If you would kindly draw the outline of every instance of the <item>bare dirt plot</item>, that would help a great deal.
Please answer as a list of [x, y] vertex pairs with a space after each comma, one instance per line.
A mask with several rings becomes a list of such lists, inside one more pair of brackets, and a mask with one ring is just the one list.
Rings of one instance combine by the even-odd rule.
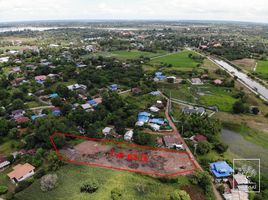
[[232, 61], [234, 64], [239, 66], [246, 70], [251, 71], [253, 71], [256, 65], [256, 60], [247, 58], [243, 58], [245, 59], [241, 59]]
[[74, 146], [67, 146], [60, 150], [59, 152], [65, 161], [69, 161], [73, 163], [91, 165], [102, 167], [128, 171], [154, 175], [159, 176], [164, 176], [184, 174], [188, 174], [194, 171], [196, 167], [186, 152], [182, 152], [159, 149], [146, 148], [130, 146], [126, 144], [122, 144], [106, 143], [94, 141], [86, 141]]

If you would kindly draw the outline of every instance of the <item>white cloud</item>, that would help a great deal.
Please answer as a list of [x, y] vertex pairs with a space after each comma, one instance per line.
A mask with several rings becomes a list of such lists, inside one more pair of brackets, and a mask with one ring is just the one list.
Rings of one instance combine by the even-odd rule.
[[232, 20], [268, 22], [268, 0], [193, 0], [126, 0], [0, 0], [0, 21], [40, 20], [51, 19], [159, 19], [178, 20], [182, 19], [213, 20]]

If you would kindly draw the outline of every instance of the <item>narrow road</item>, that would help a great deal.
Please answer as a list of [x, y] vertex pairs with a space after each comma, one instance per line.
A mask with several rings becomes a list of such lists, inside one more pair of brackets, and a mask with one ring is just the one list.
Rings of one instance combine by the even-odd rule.
[[[181, 135], [177, 129], [176, 125], [173, 122], [170, 116], [169, 115], [170, 100], [161, 93], [167, 100], [167, 104], [165, 114], [166, 118], [169, 122], [169, 123], [173, 130], [174, 131], [169, 133], [172, 133], [181, 141], [185, 148], [185, 149], [189, 155], [191, 159], [194, 163], [196, 167], [202, 171], [204, 171], [200, 165], [197, 161], [189, 148], [184, 139]], [[222, 196], [216, 188], [214, 184], [212, 182], [212, 186], [213, 192], [217, 200], [223, 200]]]

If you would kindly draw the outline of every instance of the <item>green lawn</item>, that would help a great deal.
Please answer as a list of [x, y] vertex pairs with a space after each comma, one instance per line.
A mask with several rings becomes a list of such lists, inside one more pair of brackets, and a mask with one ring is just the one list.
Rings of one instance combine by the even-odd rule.
[[[120, 188], [122, 191], [122, 199], [127, 200], [139, 199], [143, 200], [169, 199], [169, 195], [176, 189], [189, 184], [187, 177], [182, 176], [178, 178], [178, 183], [168, 184], [170, 183], [162, 183], [158, 180], [151, 177], [127, 172], [116, 171], [108, 169], [102, 169], [97, 167], [81, 166], [69, 164], [60, 169], [57, 173], [59, 178], [59, 184], [57, 188], [49, 192], [42, 192], [40, 189], [40, 184], [38, 179], [35, 183], [25, 190], [15, 196], [17, 200], [31, 200], [35, 199], [42, 200], [72, 200], [76, 199], [83, 200], [111, 200], [111, 191], [115, 188]], [[84, 183], [93, 179], [99, 183], [99, 188], [96, 193], [90, 194], [80, 193], [80, 186]], [[138, 185], [144, 185], [144, 192], [140, 192], [136, 189]]]
[[268, 74], [268, 61], [258, 61], [258, 63], [256, 71], [260, 73]]
[[233, 91], [229, 91], [228, 89], [223, 87], [219, 87], [212, 85], [206, 84], [202, 86], [191, 86], [191, 84], [190, 83], [186, 84], [172, 84], [162, 83], [159, 87], [167, 96], [171, 95], [172, 98], [174, 98], [192, 103], [201, 105], [206, 106], [216, 106], [218, 107], [220, 111], [230, 112], [232, 111], [232, 107], [236, 100], [236, 99], [232, 97]]
[[4, 154], [8, 155], [7, 154], [11, 153], [16, 150], [16, 146], [20, 143], [19, 142], [18, 140], [13, 140], [6, 138], [4, 138], [3, 141], [0, 146], [0, 154]]
[[114, 57], [121, 59], [137, 59], [141, 57], [141, 56], [150, 58], [163, 55], [167, 54], [167, 52], [165, 51], [160, 51], [156, 53], [148, 52], [133, 50], [131, 51], [113, 51], [111, 52], [111, 56]]
[[208, 93], [205, 95], [200, 97], [200, 103], [207, 106], [216, 106], [218, 107], [220, 111], [229, 112], [233, 111], [232, 110], [233, 104], [238, 100], [231, 96], [233, 95], [232, 91], [229, 91], [228, 88], [213, 86], [208, 86], [210, 87], [199, 88], [205, 92], [203, 93]]
[[171, 54], [161, 57], [153, 59], [151, 59], [151, 64], [159, 65], [162, 64], [170, 64], [172, 65], [171, 70], [178, 68], [184, 68], [189, 69], [197, 67], [197, 66], [199, 63], [192, 59], [187, 56], [190, 54], [190, 53], [194, 55], [195, 55], [195, 53], [191, 51], [185, 50], [184, 51], [173, 54]]

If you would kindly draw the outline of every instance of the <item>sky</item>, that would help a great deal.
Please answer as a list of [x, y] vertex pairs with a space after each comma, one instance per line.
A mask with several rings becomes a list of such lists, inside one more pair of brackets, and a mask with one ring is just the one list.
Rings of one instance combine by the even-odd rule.
[[238, 21], [261, 22], [268, 23], [268, 0], [0, 0], [0, 22], [19, 21], [46, 20], [66, 20], [70, 19], [74, 20], [83, 19], [94, 20], [98, 19], [121, 20], [127, 19], [140, 20], [219, 20]]

